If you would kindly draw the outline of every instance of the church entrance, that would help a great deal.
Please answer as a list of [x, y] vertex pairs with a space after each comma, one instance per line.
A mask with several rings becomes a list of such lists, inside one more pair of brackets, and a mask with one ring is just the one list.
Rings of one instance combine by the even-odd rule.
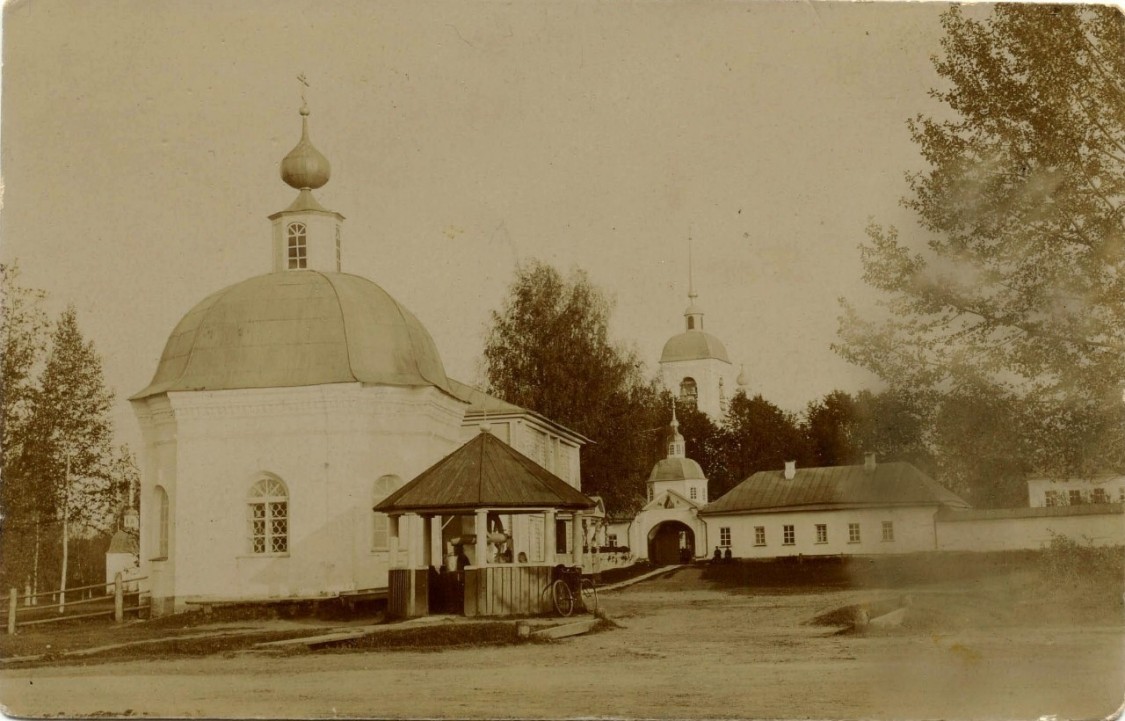
[[648, 534], [648, 550], [649, 560], [656, 565], [667, 565], [688, 562], [695, 556], [695, 542], [694, 533], [690, 527], [680, 521], [665, 521], [656, 525]]

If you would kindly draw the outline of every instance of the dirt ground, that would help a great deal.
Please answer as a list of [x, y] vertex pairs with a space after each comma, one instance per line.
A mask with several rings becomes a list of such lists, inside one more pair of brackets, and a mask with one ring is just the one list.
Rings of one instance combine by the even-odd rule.
[[1125, 627], [1118, 614], [1101, 614], [1086, 622], [1024, 598], [1004, 599], [1002, 582], [985, 589], [946, 584], [909, 588], [915, 621], [899, 629], [857, 635], [810, 623], [815, 617], [851, 604], [881, 604], [904, 590], [734, 589], [706, 581], [703, 569], [691, 568], [603, 596], [602, 606], [621, 628], [553, 643], [429, 652], [323, 653], [281, 656], [243, 653], [206, 657], [13, 670], [0, 672], [0, 700], [12, 715], [125, 715], [274, 718], [339, 716], [528, 718], [594, 716], [688, 718], [710, 717], [837, 718], [1105, 718], [1121, 704], [1125, 687]]

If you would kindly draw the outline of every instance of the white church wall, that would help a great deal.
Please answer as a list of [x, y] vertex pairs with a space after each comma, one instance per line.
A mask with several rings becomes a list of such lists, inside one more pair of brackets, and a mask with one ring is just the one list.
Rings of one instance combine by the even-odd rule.
[[[798, 555], [869, 555], [903, 553], [931, 550], [935, 549], [934, 507], [887, 508], [842, 510], [710, 515], [704, 516], [711, 545], [723, 545], [724, 528], [729, 529], [732, 555], [738, 558], [767, 558]], [[883, 540], [883, 522], [890, 522], [894, 540]], [[817, 541], [817, 524], [826, 526], [826, 538], [824, 542]], [[765, 544], [756, 544], [756, 530], [759, 526], [765, 530]], [[850, 533], [850, 524], [859, 525], [859, 541], [853, 541]], [[785, 533], [786, 525], [793, 528], [793, 543], [786, 543]]]
[[[192, 542], [173, 547], [163, 571], [176, 570], [173, 593], [177, 609], [194, 598], [245, 598], [303, 596], [387, 585], [388, 553], [372, 549], [374, 480], [390, 473], [408, 480], [454, 448], [459, 440], [462, 404], [433, 388], [360, 387], [357, 383], [325, 386], [170, 394], [176, 420], [174, 466], [177, 479], [172, 500], [175, 534]], [[267, 473], [283, 480], [288, 492], [288, 550], [278, 555], [251, 552], [248, 492], [253, 484]], [[142, 524], [157, 519], [142, 510]]]

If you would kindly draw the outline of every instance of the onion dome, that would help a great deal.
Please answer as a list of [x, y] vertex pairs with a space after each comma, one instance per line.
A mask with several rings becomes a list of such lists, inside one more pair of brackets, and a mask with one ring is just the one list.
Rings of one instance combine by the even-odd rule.
[[337, 383], [402, 386], [434, 386], [452, 395], [442, 362], [432, 338], [417, 318], [375, 283], [355, 275], [307, 270], [262, 275], [237, 283], [206, 298], [184, 316], [170, 335], [151, 384], [131, 399], [137, 400], [167, 392], [301, 386]]
[[309, 111], [306, 105], [302, 105], [300, 112], [302, 119], [302, 134], [298, 143], [281, 162], [280, 174], [283, 181], [290, 186], [299, 190], [320, 188], [328, 182], [331, 170], [329, 160], [313, 146], [308, 136], [308, 119]]

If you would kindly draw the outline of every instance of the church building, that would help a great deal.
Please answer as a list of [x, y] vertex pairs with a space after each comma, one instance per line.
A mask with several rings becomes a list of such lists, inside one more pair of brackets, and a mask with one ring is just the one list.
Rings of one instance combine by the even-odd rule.
[[664, 385], [678, 400], [695, 406], [718, 424], [724, 421], [731, 400], [737, 388], [745, 389], [748, 383], [743, 369], [736, 375], [725, 346], [717, 337], [704, 330], [704, 312], [696, 302], [697, 294], [694, 289], [689, 254], [689, 305], [684, 312], [685, 330], [673, 336], [665, 343], [659, 362], [661, 379]]
[[[140, 572], [149, 579], [154, 615], [186, 610], [192, 603], [326, 597], [386, 587], [392, 565], [392, 527], [373, 506], [462, 444], [498, 400], [448, 378], [433, 339], [419, 320], [373, 281], [343, 271], [344, 216], [323, 206], [313, 194], [328, 183], [331, 164], [310, 142], [307, 105], [301, 105], [301, 139], [281, 163], [281, 179], [297, 193], [289, 206], [271, 216], [272, 271], [224, 288], [201, 301], [173, 328], [150, 384], [130, 398], [142, 431], [141, 467]], [[580, 482], [579, 449], [588, 439], [537, 415], [508, 404], [494, 420], [501, 437], [577, 488]]]

